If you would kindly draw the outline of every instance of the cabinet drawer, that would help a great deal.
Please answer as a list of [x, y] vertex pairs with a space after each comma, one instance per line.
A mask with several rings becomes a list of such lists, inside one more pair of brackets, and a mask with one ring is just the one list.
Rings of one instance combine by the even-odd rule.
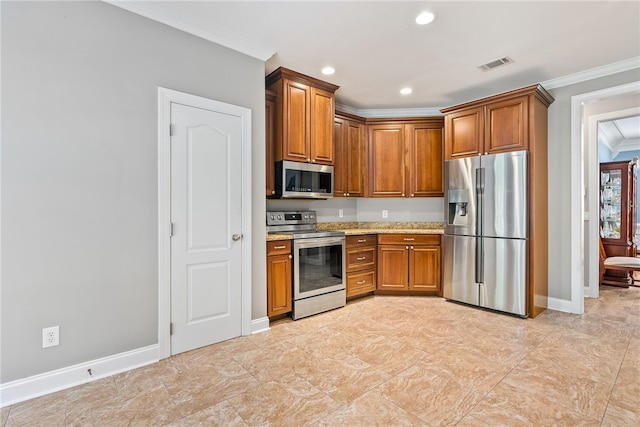
[[365, 293], [373, 291], [376, 289], [376, 273], [374, 269], [370, 271], [347, 274], [346, 292], [346, 296], [348, 297]]
[[374, 246], [363, 248], [346, 249], [346, 266], [347, 272], [359, 270], [375, 268], [376, 256], [376, 247]]
[[349, 248], [359, 246], [370, 246], [376, 244], [376, 235], [370, 234], [365, 235], [355, 235], [346, 237], [346, 248]]
[[267, 256], [272, 255], [285, 254], [289, 254], [291, 251], [291, 240], [283, 240], [279, 241], [267, 241]]
[[440, 245], [440, 235], [435, 234], [378, 234], [378, 244], [394, 244], [415, 245], [419, 244], [426, 245]]

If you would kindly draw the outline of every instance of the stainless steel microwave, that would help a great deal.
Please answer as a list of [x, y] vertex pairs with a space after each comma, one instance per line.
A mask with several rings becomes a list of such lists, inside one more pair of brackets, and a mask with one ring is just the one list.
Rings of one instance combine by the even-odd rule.
[[334, 173], [334, 166], [287, 161], [283, 160], [275, 163], [275, 185], [276, 197], [281, 198], [299, 198], [325, 199], [333, 197]]

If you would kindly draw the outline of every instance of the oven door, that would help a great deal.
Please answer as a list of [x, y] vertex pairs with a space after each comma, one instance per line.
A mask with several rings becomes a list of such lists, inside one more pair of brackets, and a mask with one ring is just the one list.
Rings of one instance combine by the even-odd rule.
[[345, 237], [325, 237], [321, 238], [294, 239], [294, 301], [314, 296], [345, 289], [345, 281], [344, 277], [345, 267]]

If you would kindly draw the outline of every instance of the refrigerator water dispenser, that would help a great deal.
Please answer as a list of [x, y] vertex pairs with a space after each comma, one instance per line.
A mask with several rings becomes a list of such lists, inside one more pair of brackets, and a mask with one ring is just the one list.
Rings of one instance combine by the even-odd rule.
[[448, 225], [467, 225], [468, 192], [463, 189], [448, 189]]

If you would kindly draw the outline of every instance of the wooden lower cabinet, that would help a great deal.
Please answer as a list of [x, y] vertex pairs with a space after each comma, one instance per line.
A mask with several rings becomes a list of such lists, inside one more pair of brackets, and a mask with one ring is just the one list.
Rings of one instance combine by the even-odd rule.
[[376, 235], [355, 235], [346, 237], [346, 245], [345, 249], [346, 257], [346, 294], [347, 298], [361, 295], [372, 292], [376, 289]]
[[286, 314], [292, 311], [292, 266], [291, 241], [272, 241], [267, 243], [267, 314], [269, 317]]
[[381, 234], [378, 237], [378, 272], [377, 291], [405, 291], [441, 293], [441, 252], [440, 235]]

